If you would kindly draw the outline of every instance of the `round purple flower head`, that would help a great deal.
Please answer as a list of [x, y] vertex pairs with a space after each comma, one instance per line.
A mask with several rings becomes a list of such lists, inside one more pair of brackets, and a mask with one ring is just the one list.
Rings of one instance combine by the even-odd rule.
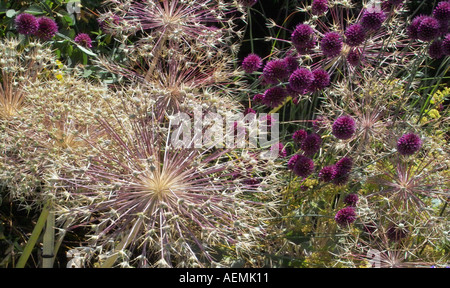
[[438, 21], [435, 18], [431, 17], [427, 17], [423, 18], [419, 25], [417, 29], [417, 38], [423, 41], [430, 41], [437, 37], [439, 33], [440, 25]]
[[291, 75], [289, 79], [289, 84], [291, 89], [295, 91], [300, 93], [307, 89], [311, 84], [313, 80], [313, 75], [309, 69], [305, 68], [297, 68]]
[[396, 242], [400, 241], [405, 238], [407, 237], [408, 233], [407, 228], [406, 230], [403, 223], [399, 224], [401, 225], [393, 225], [395, 224], [390, 225], [386, 232], [386, 235], [389, 240]]
[[450, 54], [450, 34], [447, 34], [442, 41], [442, 50], [443, 54], [449, 56]]
[[35, 36], [43, 40], [49, 40], [53, 37], [55, 36], [58, 31], [58, 27], [56, 22], [52, 19], [45, 17], [40, 17], [42, 18], [38, 18], [38, 28], [36, 32], [35, 31]]
[[418, 39], [418, 28], [423, 19], [424, 19], [429, 16], [422, 15], [418, 15], [413, 19], [407, 29], [408, 34], [411, 39], [414, 40]]
[[263, 74], [264, 78], [267, 82], [271, 84], [275, 84], [288, 78], [289, 74], [285, 61], [276, 59], [278, 60], [272, 60], [268, 62], [265, 66], [263, 70]]
[[334, 57], [338, 56], [341, 52], [343, 44], [342, 39], [342, 37], [336, 32], [329, 32], [324, 35], [324, 36], [321, 41], [321, 50], [323, 54], [327, 57]]
[[421, 148], [422, 144], [422, 142], [419, 136], [413, 133], [408, 133], [399, 138], [397, 142], [397, 151], [402, 155], [411, 155], [415, 153]]
[[364, 42], [366, 34], [365, 30], [364, 30], [360, 24], [353, 24], [347, 28], [345, 33], [346, 39], [346, 43], [350, 46], [358, 46]]
[[320, 148], [322, 141], [321, 137], [317, 134], [309, 134], [304, 140], [301, 145], [301, 148], [304, 152], [306, 156], [311, 156], [318, 152]]
[[246, 110], [245, 108], [244, 115], [247, 115], [251, 113], [256, 114], [256, 111], [255, 110], [251, 108], [247, 108]]
[[262, 67], [262, 58], [257, 55], [252, 53], [245, 57], [242, 63], [242, 67], [246, 73], [252, 73], [258, 70]]
[[356, 213], [353, 207], [346, 207], [340, 210], [339, 210], [335, 216], [335, 219], [336, 223], [342, 226], [345, 226], [353, 223], [356, 219]]
[[352, 66], [357, 66], [360, 64], [361, 60], [361, 53], [357, 50], [359, 49], [353, 49], [351, 50], [350, 50], [347, 56], [347, 62]]
[[293, 170], [296, 175], [302, 177], [308, 177], [314, 170], [314, 164], [313, 160], [303, 155], [300, 155], [295, 163]]
[[428, 53], [431, 58], [435, 59], [439, 59], [443, 57], [444, 55], [442, 47], [442, 44], [443, 42], [439, 40], [434, 40], [430, 46], [429, 47]]
[[288, 73], [291, 73], [295, 71], [299, 67], [298, 58], [294, 56], [286, 56], [283, 60], [285, 63], [288, 70]]
[[297, 161], [300, 157], [302, 155], [296, 154], [292, 156], [289, 160], [287, 164], [287, 166], [289, 170], [293, 170], [295, 165]]
[[262, 94], [256, 94], [255, 96], [254, 94], [253, 101], [253, 102], [257, 104], [262, 103], [262, 101], [264, 97], [264, 95]]
[[385, 13], [383, 11], [375, 9], [371, 9], [369, 10], [365, 10], [362, 17], [360, 21], [361, 27], [367, 31], [374, 31], [379, 29], [384, 21], [385, 21], [386, 17]]
[[328, 72], [322, 69], [318, 69], [313, 71], [312, 70], [313, 80], [308, 89], [313, 92], [322, 90], [328, 86], [330, 85], [330, 76]]
[[313, 0], [312, 7], [311, 5], [312, 11], [312, 13], [315, 15], [321, 15], [325, 13], [328, 9], [328, 1], [326, 0]]
[[439, 2], [433, 12], [433, 17], [438, 20], [443, 22], [447, 22], [450, 21], [450, 1], [441, 1], [443, 2]]
[[84, 47], [91, 48], [92, 46], [92, 41], [88, 34], [84, 33], [81, 33], [77, 35], [74, 40], [76, 43]]
[[307, 136], [307, 132], [303, 129], [299, 130], [297, 130], [293, 135], [293, 140], [296, 144], [300, 144], [303, 143], [303, 142]]
[[352, 158], [348, 157], [344, 157], [338, 161], [335, 165], [336, 169], [336, 172], [340, 174], [349, 174], [353, 166], [353, 162]]
[[262, 100], [263, 104], [271, 108], [273, 108], [277, 107], [283, 103], [287, 96], [287, 93], [285, 89], [279, 86], [278, 86], [267, 89], [264, 94], [264, 98]]
[[343, 201], [346, 205], [350, 206], [355, 207], [357, 203], [359, 200], [359, 198], [357, 194], [352, 194], [354, 193], [346, 195], [346, 196]]
[[334, 165], [330, 165], [332, 166], [326, 166], [321, 169], [319, 173], [319, 178], [321, 181], [328, 182], [332, 181], [335, 177], [336, 171], [336, 169]]
[[314, 35], [314, 30], [309, 25], [305, 24], [298, 24], [291, 35], [291, 41], [294, 46], [300, 54], [305, 54], [314, 47], [316, 43]]
[[342, 140], [346, 140], [351, 138], [355, 132], [356, 130], [356, 126], [355, 122], [353, 118], [349, 116], [342, 116], [335, 120], [335, 121], [332, 126], [332, 134], [337, 138]]
[[17, 30], [18, 33], [25, 35], [30, 35], [34, 34], [37, 30], [39, 25], [37, 18], [33, 15], [27, 13], [23, 13], [19, 15], [18, 15], [15, 20], [15, 26]]

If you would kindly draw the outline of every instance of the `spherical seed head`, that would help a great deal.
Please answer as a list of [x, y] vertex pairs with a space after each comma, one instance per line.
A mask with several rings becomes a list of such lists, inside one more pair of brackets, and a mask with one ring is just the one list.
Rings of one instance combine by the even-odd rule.
[[346, 43], [350, 46], [358, 46], [363, 43], [365, 39], [366, 33], [362, 26], [359, 24], [353, 24], [347, 28], [346, 33], [345, 31]]
[[420, 149], [422, 145], [422, 141], [419, 136], [413, 133], [408, 133], [399, 138], [397, 142], [397, 151], [402, 155], [411, 155], [415, 153]]
[[300, 93], [307, 89], [308, 89], [312, 82], [314, 80], [313, 75], [309, 69], [305, 68], [298, 68], [293, 72], [289, 78], [289, 84], [291, 89], [295, 91]]
[[403, 227], [398, 227], [397, 225], [391, 224], [393, 225], [390, 225], [386, 232], [386, 235], [389, 240], [396, 242], [398, 242], [407, 237], [408, 233], [408, 231]]
[[296, 163], [300, 156], [299, 154], [296, 154], [292, 156], [289, 160], [287, 164], [287, 166], [289, 170], [293, 170]]
[[385, 12], [375, 9], [371, 10], [365, 10], [361, 19], [360, 23], [363, 29], [367, 31], [375, 31], [379, 29], [386, 18]]
[[300, 155], [295, 163], [293, 170], [296, 175], [302, 177], [308, 177], [314, 170], [314, 164], [313, 160], [303, 155]]
[[88, 34], [84, 33], [79, 33], [74, 39], [75, 42], [80, 45], [87, 48], [91, 48], [92, 46], [92, 41]]
[[423, 19], [424, 19], [429, 16], [423, 15], [418, 15], [413, 19], [407, 29], [408, 34], [411, 39], [414, 40], [418, 39], [418, 28]]
[[449, 56], [450, 54], [450, 34], [447, 34], [442, 41], [442, 50], [443, 54]]
[[342, 38], [339, 33], [335, 32], [327, 32], [322, 39], [320, 44], [322, 53], [327, 57], [334, 57], [338, 56], [341, 52], [343, 45]]
[[287, 93], [285, 89], [279, 86], [278, 86], [267, 89], [264, 94], [264, 98], [262, 100], [263, 104], [271, 108], [273, 108], [277, 107], [283, 103], [287, 96]]
[[252, 53], [245, 57], [242, 63], [242, 67], [246, 73], [252, 73], [258, 70], [262, 67], [262, 58], [257, 55], [253, 53]]
[[336, 169], [334, 165], [330, 165], [332, 166], [326, 166], [321, 169], [319, 173], [319, 179], [324, 182], [328, 182], [332, 181], [335, 177], [336, 171]]
[[350, 206], [355, 207], [359, 200], [359, 198], [357, 194], [352, 193], [347, 195], [346, 196], [343, 201], [346, 205]]
[[340, 174], [349, 174], [353, 166], [353, 162], [352, 158], [348, 157], [344, 157], [338, 161], [335, 165], [336, 169], [336, 172]]
[[434, 40], [430, 46], [429, 47], [428, 53], [431, 58], [435, 59], [439, 59], [443, 57], [444, 55], [442, 45], [443, 42], [439, 40]]
[[355, 122], [353, 118], [349, 116], [342, 116], [335, 120], [335, 121], [332, 126], [332, 134], [337, 138], [342, 140], [346, 140], [351, 138], [355, 132], [356, 130], [356, 126]]
[[357, 216], [355, 211], [353, 207], [345, 207], [337, 212], [335, 216], [335, 219], [336, 223], [342, 226], [346, 226], [355, 222]]
[[438, 20], [441, 21], [446, 22], [450, 21], [450, 2], [448, 1], [442, 1], [441, 3], [440, 1], [433, 11], [433, 17]]
[[321, 15], [325, 13], [328, 9], [328, 1], [326, 0], [313, 0], [313, 2], [311, 6], [312, 12], [315, 15]]
[[49, 40], [53, 37], [55, 36], [58, 31], [58, 26], [56, 22], [52, 19], [45, 17], [40, 17], [42, 18], [38, 18], [38, 28], [34, 35], [43, 40]]
[[420, 23], [417, 29], [417, 38], [423, 41], [430, 41], [434, 39], [438, 36], [440, 27], [440, 24], [435, 18], [431, 17], [425, 17]]
[[350, 50], [347, 56], [347, 61], [350, 65], [355, 67], [359, 65], [361, 61], [362, 54], [357, 50], [359, 49], [353, 49], [351, 50]]
[[268, 83], [275, 84], [279, 82], [287, 79], [289, 75], [289, 73], [285, 62], [277, 59], [278, 60], [272, 60], [268, 62], [265, 66], [263, 70], [263, 74], [264, 78]]
[[286, 56], [283, 60], [285, 63], [289, 73], [291, 73], [295, 71], [295, 70], [299, 68], [299, 65], [298, 58], [294, 56]]
[[300, 129], [302, 130], [297, 130], [293, 135], [293, 140], [296, 144], [300, 144], [304, 141], [308, 134], [307, 133], [304, 129]]
[[320, 148], [322, 141], [321, 137], [317, 134], [309, 134], [304, 140], [301, 145], [301, 148], [307, 156], [311, 156], [318, 152]]
[[39, 25], [37, 18], [33, 15], [26, 13], [21, 13], [16, 17], [15, 22], [15, 26], [18, 33], [25, 35], [30, 35], [34, 34], [37, 30]]
[[313, 79], [308, 89], [313, 92], [322, 90], [330, 85], [330, 77], [329, 73], [325, 70], [321, 69], [317, 69], [317, 70], [312, 71]]

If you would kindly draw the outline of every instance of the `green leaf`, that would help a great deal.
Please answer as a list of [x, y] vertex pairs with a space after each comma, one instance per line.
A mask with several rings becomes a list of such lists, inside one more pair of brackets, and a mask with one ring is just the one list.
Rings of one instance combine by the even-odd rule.
[[8, 10], [6, 12], [6, 16], [9, 18], [13, 18], [17, 13], [18, 12], [13, 9]]

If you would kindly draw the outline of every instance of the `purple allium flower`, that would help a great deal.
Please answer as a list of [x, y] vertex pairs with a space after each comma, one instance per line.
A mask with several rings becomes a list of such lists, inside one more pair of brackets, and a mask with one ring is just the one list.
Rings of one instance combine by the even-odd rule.
[[264, 98], [262, 100], [263, 104], [271, 108], [273, 108], [277, 107], [282, 104], [285, 99], [286, 99], [287, 95], [286, 89], [283, 88], [279, 86], [278, 86], [267, 89], [264, 94]]
[[270, 150], [273, 151], [278, 151], [278, 156], [283, 157], [283, 158], [287, 156], [287, 150], [284, 146], [283, 143], [279, 142], [281, 143], [277, 143], [271, 146]]
[[443, 22], [447, 22], [450, 21], [450, 2], [448, 1], [441, 1], [443, 2], [439, 2], [433, 12], [433, 17], [438, 20]]
[[313, 71], [312, 70], [313, 80], [308, 89], [313, 92], [322, 90], [328, 86], [330, 85], [330, 76], [328, 72], [322, 69], [317, 69]]
[[349, 116], [342, 116], [335, 120], [335, 121], [332, 126], [332, 134], [337, 138], [342, 140], [346, 140], [351, 138], [355, 132], [356, 130], [356, 126], [355, 122], [353, 118]]
[[264, 95], [262, 94], [256, 94], [255, 96], [254, 94], [253, 101], [253, 102], [259, 104], [260, 102], [261, 104], [264, 97]]
[[312, 11], [312, 13], [315, 15], [321, 15], [325, 13], [328, 9], [328, 1], [326, 0], [313, 0], [312, 7], [311, 5]]
[[55, 36], [58, 31], [58, 27], [56, 22], [52, 19], [45, 17], [40, 17], [42, 18], [38, 18], [38, 28], [34, 35], [43, 40], [49, 40], [53, 37]]
[[348, 54], [346, 59], [349, 64], [353, 66], [357, 66], [360, 64], [362, 55], [358, 49], [351, 49]]
[[307, 133], [304, 129], [299, 130], [295, 131], [292, 137], [294, 142], [297, 144], [302, 144], [305, 139], [306, 138], [308, 134]]
[[364, 42], [366, 33], [365, 31], [360, 24], [353, 24], [346, 29], [345, 35], [346, 39], [346, 43], [351, 46], [358, 46]]
[[396, 242], [398, 242], [407, 237], [408, 233], [407, 229], [406, 229], [402, 226], [405, 224], [396, 225], [392, 224], [394, 225], [390, 225], [386, 232], [386, 235], [389, 240]]
[[299, 65], [298, 58], [294, 56], [286, 56], [283, 60], [285, 63], [289, 73], [291, 73], [298, 69]]
[[440, 40], [434, 40], [429, 47], [428, 53], [431, 58], [435, 59], [439, 59], [443, 57], [444, 55], [442, 47], [442, 41]]
[[321, 50], [323, 54], [327, 57], [334, 57], [338, 56], [341, 52], [343, 44], [342, 39], [342, 38], [339, 33], [335, 32], [329, 32], [324, 35], [324, 36], [321, 41]]
[[79, 33], [74, 39], [75, 42], [80, 45], [84, 47], [91, 48], [92, 46], [92, 41], [88, 34], [84, 33]]
[[322, 141], [321, 137], [317, 134], [309, 134], [304, 140], [301, 145], [301, 148], [304, 152], [306, 156], [311, 156], [318, 152], [320, 148]]
[[339, 210], [335, 216], [335, 220], [339, 225], [344, 226], [351, 224], [356, 220], [356, 213], [353, 207], [346, 207], [340, 210]]
[[275, 84], [288, 78], [289, 74], [286, 63], [282, 60], [272, 60], [268, 62], [265, 66], [263, 70], [263, 74], [264, 78], [267, 82], [271, 84]]
[[330, 165], [332, 166], [326, 166], [321, 169], [318, 176], [321, 181], [328, 182], [332, 181], [335, 177], [336, 173], [336, 169], [334, 165]]
[[415, 153], [420, 149], [422, 145], [422, 141], [419, 136], [413, 133], [408, 133], [399, 138], [397, 142], [397, 148], [398, 152], [402, 155], [411, 155]]
[[336, 172], [340, 174], [349, 174], [353, 166], [353, 162], [352, 158], [348, 157], [344, 157], [338, 161], [335, 165], [336, 169]]
[[408, 34], [411, 39], [414, 40], [418, 39], [418, 28], [423, 19], [424, 19], [429, 16], [422, 15], [418, 15], [413, 19], [407, 29]]
[[296, 175], [302, 177], [308, 177], [314, 170], [314, 164], [313, 160], [303, 155], [300, 155], [295, 163], [293, 170]]
[[291, 35], [291, 39], [292, 43], [297, 50], [300, 54], [305, 54], [314, 47], [316, 43], [314, 35], [314, 30], [309, 25], [305, 24], [298, 24], [295, 29]]
[[305, 68], [298, 68], [293, 72], [289, 78], [289, 84], [291, 89], [295, 91], [300, 93], [307, 89], [311, 84], [313, 80], [313, 75], [309, 69]]
[[359, 198], [357, 194], [352, 193], [347, 195], [346, 196], [342, 202], [349, 206], [355, 207], [357, 203], [359, 200]]
[[257, 3], [259, 1], [257, 0], [239, 0], [238, 2], [245, 7], [251, 7]]
[[427, 17], [423, 18], [419, 25], [417, 29], [417, 38], [423, 41], [430, 41], [437, 37], [439, 33], [440, 25], [438, 21], [435, 18], [431, 17]]
[[34, 34], [37, 30], [39, 25], [37, 18], [33, 15], [26, 13], [22, 13], [16, 17], [15, 22], [15, 26], [18, 33], [25, 35], [30, 35]]
[[442, 50], [443, 54], [449, 56], [450, 54], [450, 34], [447, 34], [442, 41]]
[[293, 170], [297, 161], [300, 157], [302, 155], [296, 154], [292, 156], [289, 160], [287, 164], [287, 166], [289, 170]]
[[361, 27], [367, 31], [374, 31], [379, 29], [386, 18], [386, 16], [384, 12], [376, 9], [371, 9], [373, 10], [365, 10], [362, 17], [360, 21]]
[[253, 53], [252, 53], [245, 57], [242, 63], [242, 67], [246, 73], [252, 73], [258, 70], [262, 67], [262, 58], [257, 55]]
[[248, 115], [248, 114], [252, 113], [256, 114], [256, 111], [255, 110], [251, 108], [247, 108], [244, 112], [244, 115]]

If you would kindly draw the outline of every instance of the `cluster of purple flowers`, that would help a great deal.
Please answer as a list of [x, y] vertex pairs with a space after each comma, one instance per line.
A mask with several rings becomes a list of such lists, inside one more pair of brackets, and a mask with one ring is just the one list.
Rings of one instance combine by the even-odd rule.
[[47, 17], [43, 17], [37, 18], [33, 15], [26, 13], [21, 13], [16, 17], [15, 22], [15, 26], [18, 32], [19, 33], [25, 35], [33, 35], [43, 40], [48, 40], [55, 36], [58, 31], [58, 25], [54, 20]]
[[346, 226], [351, 224], [354, 222], [355, 222], [357, 216], [354, 207], [350, 206], [348, 207], [343, 208], [336, 213], [335, 218], [336, 223], [340, 225], [341, 226]]
[[344, 157], [338, 161], [334, 165], [326, 166], [321, 169], [319, 173], [319, 179], [324, 182], [331, 182], [336, 185], [342, 185], [346, 184], [349, 178], [352, 168], [353, 164], [353, 160], [349, 157]]
[[427, 15], [418, 15], [412, 20], [408, 28], [408, 35], [413, 40], [420, 40], [426, 42], [432, 42], [429, 47], [428, 53], [431, 58], [438, 59], [450, 55], [450, 35], [449, 31], [450, 13], [450, 1], [441, 1], [435, 8], [431, 16]]

